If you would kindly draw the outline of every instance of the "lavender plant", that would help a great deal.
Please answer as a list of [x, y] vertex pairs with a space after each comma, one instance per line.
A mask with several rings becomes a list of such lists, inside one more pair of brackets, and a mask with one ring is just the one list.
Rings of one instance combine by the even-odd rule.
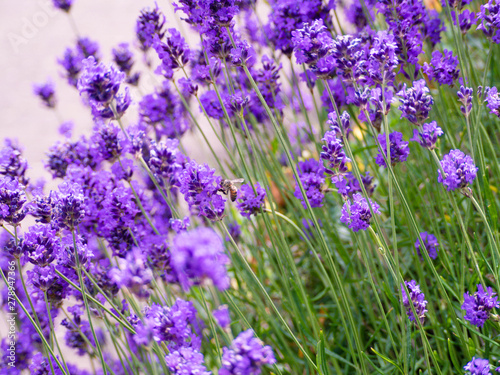
[[[491, 374], [500, 356], [497, 292], [500, 288], [499, 181], [500, 177], [498, 68], [492, 61], [498, 54], [499, 4], [448, 0], [441, 4], [416, 0], [391, 0], [340, 2], [273, 0], [266, 5], [259, 0], [176, 0], [136, 11], [135, 40], [116, 40], [108, 61], [97, 42], [76, 32], [59, 59], [61, 77], [33, 87], [43, 111], [60, 111], [56, 87], [67, 83], [79, 94], [93, 131], [81, 135], [56, 112], [62, 138], [48, 150], [44, 161], [48, 184], [34, 182], [21, 146], [9, 138], [0, 152], [0, 245], [1, 305], [4, 315], [15, 311], [15, 335], [1, 340], [2, 374], [176, 374], [180, 375], [337, 374]], [[73, 1], [53, 1], [54, 6], [72, 18]], [[165, 14], [174, 8], [179, 25], [167, 24]], [[155, 87], [147, 89], [143, 77], [154, 77]]]

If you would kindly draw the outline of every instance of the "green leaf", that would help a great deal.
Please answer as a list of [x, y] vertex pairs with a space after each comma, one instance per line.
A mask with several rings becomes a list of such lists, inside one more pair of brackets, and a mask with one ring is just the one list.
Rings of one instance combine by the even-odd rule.
[[373, 348], [370, 349], [374, 352], [374, 353], [385, 361], [391, 364], [398, 369], [401, 374], [404, 375], [404, 373], [400, 366], [395, 362], [384, 355], [378, 352]]

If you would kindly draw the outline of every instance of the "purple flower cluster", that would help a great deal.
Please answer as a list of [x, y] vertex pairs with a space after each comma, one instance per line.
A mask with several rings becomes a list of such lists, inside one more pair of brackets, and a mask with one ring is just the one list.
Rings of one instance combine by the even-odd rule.
[[[465, 9], [459, 14], [458, 19], [458, 24], [462, 34], [466, 34], [477, 21], [476, 15], [477, 14], [467, 9]], [[456, 14], [453, 10], [452, 13], [453, 21], [456, 26], [457, 23], [456, 18]]]
[[153, 10], [148, 8], [141, 10], [141, 13], [136, 22], [136, 29], [135, 27], [136, 36], [140, 44], [141, 49], [145, 52], [153, 45], [154, 40], [154, 36], [157, 35], [161, 39], [164, 35], [165, 16], [161, 13], [157, 5]]
[[408, 281], [410, 282], [405, 281], [406, 286], [409, 292], [409, 295], [407, 294], [403, 285], [401, 285], [402, 296], [402, 300], [403, 304], [407, 309], [407, 314], [411, 322], [412, 321], [416, 321], [415, 316], [411, 308], [410, 302], [412, 304], [419, 320], [422, 324], [425, 318], [425, 314], [427, 311], [426, 306], [428, 302], [425, 299], [425, 295], [421, 292], [420, 287], [415, 280]]
[[37, 95], [45, 106], [49, 108], [55, 108], [56, 104], [55, 91], [54, 85], [50, 81], [43, 84], [39, 84], [35, 85], [34, 86], [33, 90], [35, 95]]
[[318, 78], [333, 78], [335, 69], [335, 63], [331, 53], [333, 41], [327, 29], [324, 25], [322, 19], [314, 21], [311, 25], [305, 23], [302, 29], [292, 31], [292, 42], [294, 46], [297, 64], [306, 63]]
[[495, 0], [489, 0], [487, 4], [481, 5], [481, 9], [477, 16], [479, 23], [477, 30], [482, 30], [485, 36], [498, 45], [500, 42], [500, 4]]
[[66, 12], [69, 12], [71, 8], [73, 1], [74, 0], [52, 0], [54, 7], [55, 7]]
[[127, 77], [126, 82], [136, 87], [139, 83], [140, 73], [132, 73], [132, 68], [134, 64], [133, 58], [133, 54], [129, 47], [127, 43], [122, 43], [112, 50], [113, 60], [120, 70], [121, 71], [126, 74]]
[[400, 97], [401, 105], [399, 108], [402, 113], [401, 118], [405, 118], [415, 125], [421, 125], [429, 117], [429, 113], [434, 103], [433, 97], [429, 94], [429, 90], [426, 86], [425, 80], [421, 78], [421, 80], [413, 82], [413, 87], [407, 89], [406, 84], [403, 85], [403, 89], [398, 94]]
[[215, 170], [211, 168], [206, 164], [202, 165], [198, 165], [195, 161], [192, 160], [184, 165], [184, 169], [180, 172], [178, 176], [181, 192], [188, 203], [190, 208], [197, 208], [199, 216], [204, 216], [211, 220], [221, 220], [225, 207], [225, 201], [218, 193], [220, 189], [222, 178], [215, 175]]
[[344, 175], [348, 172], [347, 163], [351, 161], [344, 152], [342, 140], [337, 137], [338, 131], [336, 128], [326, 132], [322, 141], [326, 143], [326, 144], [322, 146], [322, 151], [319, 157], [329, 163], [328, 168], [324, 168], [326, 173], [332, 176], [332, 182], [335, 183], [342, 180]]
[[371, 200], [367, 201], [360, 193], [353, 194], [352, 201], [347, 199], [343, 206], [340, 220], [355, 232], [368, 229], [372, 216], [372, 210], [374, 214], [380, 214], [379, 205]]
[[264, 200], [266, 196], [266, 192], [264, 188], [257, 182], [256, 182], [254, 186], [247, 184], [242, 185], [238, 192], [238, 200], [237, 206], [242, 216], [246, 217], [249, 219], [252, 214], [258, 214], [264, 205]]
[[341, 124], [339, 124], [337, 115], [335, 111], [328, 113], [327, 125], [329, 125], [331, 131], [335, 132], [337, 137], [342, 138], [344, 134], [348, 135], [351, 131], [350, 126], [350, 116], [345, 110], [340, 116], [340, 120]]
[[97, 43], [87, 38], [79, 38], [74, 49], [70, 48], [66, 49], [62, 58], [57, 61], [64, 68], [65, 72], [64, 74], [69, 84], [77, 88], [78, 79], [83, 68], [82, 60], [83, 60], [91, 56], [93, 56], [97, 62], [99, 59], [99, 48]]
[[[324, 195], [323, 190], [323, 185], [325, 181], [324, 177], [325, 169], [321, 161], [318, 161], [314, 159], [310, 159], [298, 163], [297, 168], [300, 180], [306, 194], [308, 200], [311, 207], [322, 207]], [[297, 199], [300, 199], [304, 208], [307, 209], [307, 205], [299, 185], [297, 181], [296, 184], [294, 195]]]
[[478, 284], [478, 291], [472, 295], [467, 292], [464, 295], [464, 302], [461, 307], [466, 312], [464, 319], [470, 322], [471, 324], [481, 328], [489, 317], [489, 314], [492, 309], [500, 307], [496, 294], [491, 287], [484, 288], [482, 284]]
[[486, 87], [484, 91], [485, 101], [487, 104], [488, 109], [490, 109], [490, 113], [494, 114], [498, 117], [500, 118], [500, 94], [498, 93], [498, 89], [495, 87]]
[[0, 151], [0, 175], [8, 177], [18, 180], [22, 185], [28, 185], [29, 180], [26, 176], [26, 171], [28, 167], [27, 160], [23, 157], [21, 148], [16, 141], [6, 138], [4, 141], [4, 147]]
[[[390, 153], [390, 161], [393, 166], [398, 163], [406, 161], [409, 155], [409, 143], [404, 141], [403, 140], [403, 134], [399, 132], [393, 132], [389, 134], [389, 146], [387, 146], [386, 139], [386, 134], [379, 134], [378, 139], [380, 147], [387, 158], [387, 150], [389, 147]], [[379, 149], [379, 152], [375, 159], [377, 164], [384, 167], [387, 167], [385, 160]]]
[[442, 53], [436, 50], [432, 54], [431, 64], [425, 62], [423, 70], [431, 80], [436, 82], [441, 85], [447, 84], [448, 85], [453, 86], [455, 81], [457, 80], [460, 72], [457, 67], [459, 62], [457, 57], [453, 56], [453, 52], [445, 49]]
[[423, 124], [421, 130], [414, 129], [413, 138], [410, 139], [410, 141], [414, 141], [419, 143], [423, 147], [432, 150], [436, 147], [437, 138], [443, 135], [444, 133], [440, 127], [439, 127], [435, 121], [431, 121], [433, 122]]
[[163, 135], [169, 138], [177, 138], [181, 136], [187, 131], [189, 126], [186, 117], [186, 112], [179, 98], [173, 94], [168, 81], [164, 81], [162, 87], [157, 89], [154, 93], [145, 95], [139, 104], [140, 118], [142, 122], [150, 126], [154, 129], [157, 139]]
[[157, 143], [155, 142], [151, 144], [150, 155], [148, 162], [148, 164], [151, 170], [158, 178], [158, 180], [165, 179], [172, 185], [177, 184], [177, 173], [182, 170], [181, 164], [183, 157], [178, 148], [179, 142], [177, 139], [168, 139]]
[[157, 53], [159, 58], [161, 61], [161, 65], [157, 68], [156, 73], [163, 75], [166, 79], [171, 79], [175, 69], [182, 68], [189, 62], [190, 55], [190, 51], [189, 47], [178, 30], [170, 28], [167, 35], [166, 41], [162, 42], [160, 38], [156, 34], [154, 37], [153, 47]]
[[231, 321], [228, 306], [226, 305], [222, 305], [217, 309], [212, 312], [212, 313], [218, 324], [223, 328], [228, 328], [231, 323]]
[[150, 284], [153, 278], [153, 274], [151, 270], [147, 265], [147, 262], [144, 255], [139, 248], [135, 248], [130, 251], [127, 254], [124, 258], [119, 259], [120, 268], [113, 268], [109, 274], [113, 282], [114, 282], [120, 287], [127, 287], [135, 296], [142, 298], [148, 298], [150, 294]]
[[144, 313], [145, 319], [144, 324], [138, 329], [141, 334], [134, 339], [139, 342], [146, 340], [149, 335], [157, 342], [165, 342], [168, 346], [170, 350], [181, 350], [187, 346], [199, 351], [201, 343], [199, 338], [192, 329], [197, 329], [198, 324], [196, 318], [197, 311], [192, 303], [178, 298], [171, 307], [163, 306], [154, 303], [146, 308]]
[[212, 372], [207, 371], [204, 363], [204, 356], [197, 350], [190, 347], [182, 347], [170, 353], [165, 357], [166, 364], [173, 375], [187, 375], [191, 374], [195, 375], [210, 375]]
[[177, 277], [184, 289], [188, 290], [191, 285], [198, 284], [205, 278], [211, 279], [215, 286], [222, 291], [229, 287], [229, 278], [225, 266], [229, 260], [226, 254], [222, 240], [213, 230], [206, 228], [198, 228], [191, 231], [181, 232], [174, 237], [171, 250], [171, 265]]
[[233, 341], [229, 348], [223, 347], [222, 366], [219, 372], [220, 375], [257, 375], [261, 374], [261, 368], [265, 365], [273, 365], [276, 361], [272, 348], [264, 345], [262, 341], [254, 337], [254, 332], [250, 329], [240, 333]]
[[0, 177], [0, 223], [5, 222], [11, 225], [18, 225], [23, 220], [27, 213], [27, 211], [24, 206], [26, 202], [26, 196], [24, 192], [23, 187], [17, 180], [12, 180], [7, 177]]
[[112, 66], [107, 67], [101, 63], [97, 63], [94, 57], [90, 57], [82, 61], [83, 69], [81, 76], [78, 81], [77, 87], [80, 93], [90, 103], [94, 117], [111, 118], [120, 118], [132, 102], [127, 87], [123, 95], [118, 94], [120, 86], [125, 79], [125, 74]]
[[473, 89], [468, 87], [461, 86], [459, 91], [457, 93], [459, 100], [462, 104], [460, 108], [461, 112], [467, 117], [468, 117], [472, 109], [472, 107]]
[[331, 30], [332, 21], [329, 12], [331, 6], [329, 3], [326, 7], [321, 1], [315, 0], [306, 0], [299, 3], [293, 0], [277, 0], [272, 2], [272, 10], [269, 17], [268, 23], [264, 28], [264, 32], [269, 40], [277, 50], [281, 50], [286, 56], [291, 56], [294, 48], [293, 36], [293, 32], [302, 28], [306, 22], [311, 24], [316, 20], [321, 20]]
[[437, 181], [441, 183], [446, 187], [448, 191], [465, 188], [474, 181], [478, 169], [475, 165], [473, 160], [470, 156], [466, 155], [460, 150], [456, 149], [457, 150], [451, 150], [440, 162], [445, 175], [443, 176], [440, 168], [438, 171], [439, 175]]
[[[438, 250], [439, 244], [436, 237], [434, 235], [430, 234], [427, 232], [421, 232], [420, 236], [428, 253], [430, 258], [435, 259], [436, 259]], [[421, 244], [419, 239], [418, 241], [418, 238], [414, 245], [418, 255], [422, 258], [423, 258], [420, 248]]]
[[[345, 179], [341, 181], [336, 183], [336, 187], [339, 189], [339, 193], [343, 196], [352, 198], [354, 194], [358, 193], [362, 193], [362, 188], [359, 181], [352, 172], [348, 172], [345, 176]], [[376, 186], [372, 183], [374, 178], [370, 175], [369, 171], [365, 171], [365, 175], [361, 175], [361, 181], [368, 195], [371, 196], [373, 193]]]
[[[491, 375], [489, 361], [486, 359], [479, 358], [473, 357], [470, 362], [469, 361], [465, 367], [464, 365], [464, 370], [467, 371], [469, 375]], [[496, 372], [499, 372], [497, 368]]]

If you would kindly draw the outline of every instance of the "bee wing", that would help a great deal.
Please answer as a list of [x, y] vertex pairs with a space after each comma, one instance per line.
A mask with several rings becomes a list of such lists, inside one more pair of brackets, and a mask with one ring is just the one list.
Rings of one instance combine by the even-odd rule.
[[242, 178], [237, 178], [239, 179], [235, 179], [231, 180], [231, 183], [243, 183], [245, 180]]

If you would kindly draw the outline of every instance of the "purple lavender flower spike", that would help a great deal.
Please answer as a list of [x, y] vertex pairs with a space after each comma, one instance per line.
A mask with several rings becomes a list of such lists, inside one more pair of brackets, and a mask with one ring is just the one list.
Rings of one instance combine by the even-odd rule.
[[407, 89], [406, 84], [404, 84], [403, 89], [397, 94], [401, 97], [400, 99], [402, 104], [399, 108], [402, 112], [401, 118], [406, 118], [415, 125], [420, 125], [429, 117], [429, 113], [434, 103], [433, 97], [429, 94], [429, 90], [426, 86], [425, 80], [421, 78], [421, 80], [413, 82], [413, 87]]
[[85, 198], [82, 192], [82, 188], [77, 184], [71, 184], [66, 182], [58, 186], [60, 191], [57, 195], [55, 207], [55, 214], [57, 223], [59, 227], [74, 230], [83, 219], [85, 214], [84, 202]]
[[439, 127], [435, 121], [431, 121], [433, 122], [423, 124], [421, 131], [414, 129], [413, 138], [410, 139], [410, 141], [414, 141], [419, 143], [423, 147], [433, 151], [436, 147], [437, 138], [443, 135], [444, 133], [440, 127]]
[[333, 42], [331, 50], [331, 53], [335, 62], [336, 70], [337, 74], [342, 77], [345, 82], [353, 82], [360, 78], [361, 73], [360, 68], [362, 65], [366, 63], [366, 57], [364, 52], [361, 47], [361, 40], [350, 35], [339, 35]]
[[185, 347], [191, 347], [194, 349], [199, 350], [202, 343], [193, 331], [198, 329], [198, 323], [196, 319], [197, 311], [192, 302], [179, 299], [177, 299], [171, 307], [159, 305], [155, 303], [147, 307], [144, 312], [145, 320], [144, 328], [151, 331], [153, 338], [158, 342], [165, 342], [168, 346], [169, 350], [173, 351]]
[[370, 204], [374, 214], [380, 214], [379, 205], [370, 199], [368, 204], [368, 202], [361, 194], [357, 193], [353, 195], [352, 202], [349, 200], [346, 201], [342, 209], [342, 213], [340, 220], [355, 232], [368, 229], [372, 216], [369, 205]]
[[141, 50], [146, 51], [152, 46], [154, 37], [156, 34], [161, 39], [163, 38], [165, 31], [163, 30], [165, 23], [165, 17], [160, 11], [157, 4], [155, 8], [151, 10], [148, 8], [143, 9], [136, 22], [136, 26], [135, 30], [138, 41], [139, 41]]
[[119, 286], [117, 287], [127, 287], [135, 295], [140, 298], [148, 298], [150, 294], [149, 285], [151, 283], [153, 276], [151, 269], [147, 266], [147, 261], [141, 249], [134, 248], [127, 254], [125, 259], [121, 258], [117, 259], [120, 265], [120, 268], [112, 268], [109, 272], [109, 278]]
[[55, 108], [56, 105], [55, 90], [53, 83], [49, 81], [49, 82], [34, 85], [33, 90], [35, 94], [39, 97], [44, 105], [49, 108]]
[[254, 332], [250, 329], [240, 333], [233, 341], [230, 348], [223, 347], [222, 366], [218, 373], [221, 375], [237, 375], [241, 374], [250, 375], [257, 375], [261, 374], [261, 368], [265, 365], [273, 365], [276, 361], [272, 348], [269, 346], [264, 346], [263, 342], [259, 339], [254, 337]]
[[182, 347], [177, 350], [170, 353], [165, 357], [165, 361], [170, 370], [173, 375], [187, 375], [191, 374], [202, 375], [211, 375], [211, 372], [207, 370], [204, 364], [204, 355], [197, 350], [190, 347]]
[[221, 220], [225, 207], [225, 201], [221, 196], [217, 194], [220, 189], [222, 178], [219, 176], [215, 176], [215, 170], [211, 168], [206, 164], [202, 165], [198, 165], [195, 161], [192, 160], [184, 165], [184, 169], [178, 175], [180, 190], [191, 209], [197, 208], [199, 216], [204, 216], [211, 220]]
[[252, 185], [246, 184], [242, 185], [238, 193], [238, 201], [237, 206], [242, 216], [246, 217], [249, 219], [252, 214], [258, 214], [264, 205], [264, 200], [266, 196], [266, 192], [264, 188], [263, 188], [257, 181], [252, 189]]
[[[297, 168], [300, 180], [305, 191], [306, 195], [311, 207], [322, 207], [324, 195], [322, 188], [325, 181], [324, 176], [325, 169], [321, 161], [318, 161], [314, 159], [310, 159], [298, 163]], [[304, 208], [307, 209], [307, 204], [304, 198], [298, 182], [297, 182], [295, 187], [294, 196], [298, 199], [300, 199]]]
[[268, 24], [264, 27], [264, 31], [267, 37], [277, 50], [281, 50], [285, 55], [291, 57], [294, 46], [292, 39], [292, 32], [303, 27], [304, 23], [311, 23], [315, 20], [323, 20], [327, 27], [331, 29], [331, 19], [328, 13], [330, 8], [330, 5], [325, 6], [322, 2], [311, 0], [306, 0], [300, 3], [293, 0], [279, 0], [271, 2], [272, 10], [270, 14]]
[[487, 4], [481, 5], [481, 9], [477, 16], [479, 23], [477, 30], [482, 30], [485, 36], [493, 41], [494, 43], [499, 44], [500, 42], [500, 4], [495, 0], [489, 0]]
[[344, 110], [340, 117], [341, 125], [339, 125], [337, 115], [335, 111], [332, 112], [328, 113], [328, 118], [326, 124], [329, 125], [331, 131], [334, 131], [337, 137], [340, 138], [342, 137], [344, 133], [347, 135], [351, 132], [350, 125], [350, 115]]
[[370, 49], [367, 70], [368, 75], [373, 82], [377, 84], [385, 84], [391, 86], [393, 83], [396, 76], [395, 70], [399, 63], [399, 60], [397, 56], [397, 44], [394, 35], [388, 33], [383, 31], [379, 31], [374, 39], [372, 48]]
[[134, 64], [133, 57], [133, 53], [131, 52], [127, 43], [120, 43], [117, 47], [112, 49], [113, 60], [120, 70], [128, 76], [126, 82], [134, 86], [138, 86], [140, 75], [140, 73], [131, 74], [131, 71]]
[[22, 153], [22, 149], [16, 140], [6, 138], [4, 141], [4, 147], [0, 151], [0, 175], [8, 177], [18, 180], [22, 185], [28, 186], [29, 180], [26, 176], [26, 171], [28, 167], [27, 160], [23, 157]]
[[56, 235], [56, 231], [51, 229], [49, 226], [38, 224], [40, 225], [31, 226], [24, 236], [22, 243], [23, 252], [26, 254], [31, 263], [40, 267], [45, 267], [51, 263], [55, 259], [56, 255], [59, 250], [59, 239]]
[[[464, 33], [464, 36], [477, 21], [476, 14], [467, 9], [465, 9], [459, 14], [458, 19], [458, 24], [463, 35]], [[457, 25], [456, 14], [455, 10], [451, 12], [451, 13], [454, 25]]]
[[51, 264], [45, 267], [35, 266], [32, 271], [28, 271], [28, 280], [37, 288], [44, 292], [49, 290], [51, 286], [55, 283], [58, 277], [55, 272], [55, 268], [53, 264]]
[[24, 204], [26, 201], [26, 197], [21, 184], [16, 180], [12, 180], [7, 177], [0, 177], [0, 223], [5, 222], [13, 226], [18, 225], [25, 217], [28, 211], [24, 208]]
[[64, 68], [65, 72], [65, 77], [69, 84], [75, 87], [77, 86], [78, 78], [80, 73], [82, 69], [82, 57], [79, 52], [74, 50], [70, 48], [67, 48], [64, 53], [63, 57], [60, 59], [58, 59], [58, 63]]
[[[345, 196], [348, 196], [352, 198], [355, 193], [361, 193], [362, 191], [359, 181], [352, 172], [348, 172], [345, 176], [345, 179], [341, 181], [341, 183], [336, 185], [339, 190], [339, 193]], [[366, 171], [365, 175], [361, 175], [361, 181], [363, 184], [368, 195], [371, 196], [373, 193], [376, 186], [373, 182], [374, 177], [370, 176], [369, 171]]]
[[66, 121], [66, 122], [61, 123], [58, 129], [59, 134], [60, 134], [66, 138], [71, 138], [72, 136], [73, 131], [74, 127], [74, 123], [70, 121]]
[[78, 82], [78, 89], [81, 95], [87, 97], [90, 102], [103, 105], [108, 105], [114, 99], [117, 94], [121, 84], [125, 78], [125, 74], [112, 66], [107, 67], [101, 63], [98, 64], [93, 56], [90, 57], [82, 61], [84, 69], [82, 74]]
[[255, 52], [250, 44], [245, 40], [235, 41], [236, 48], [232, 47], [228, 59], [230, 63], [234, 66], [253, 65], [255, 62]]
[[332, 176], [332, 182], [336, 183], [337, 181], [341, 180], [348, 170], [346, 163], [351, 161], [345, 154], [342, 141], [336, 137], [336, 130], [326, 131], [324, 138], [322, 139], [326, 144], [322, 146], [322, 151], [320, 155], [320, 158], [329, 162], [329, 167], [324, 169], [326, 173]]
[[112, 123], [104, 123], [97, 127], [91, 139], [97, 147], [97, 150], [103, 160], [113, 161], [121, 155], [125, 141], [121, 129], [116, 125]]
[[[403, 141], [403, 134], [399, 132], [393, 132], [389, 134], [390, 149], [391, 165], [406, 161], [409, 155], [410, 150], [409, 149], [408, 142]], [[387, 151], [386, 134], [384, 133], [378, 135], [378, 139], [381, 148], [387, 157]], [[386, 163], [379, 149], [379, 152], [375, 159], [377, 164], [384, 167], [387, 167]]]
[[351, 3], [349, 7], [345, 8], [345, 14], [346, 18], [350, 23], [356, 27], [356, 31], [361, 32], [371, 24], [375, 21], [375, 15], [373, 11], [372, 1], [363, 2], [356, 0]]
[[171, 265], [184, 289], [188, 290], [191, 285], [200, 283], [205, 278], [211, 279], [216, 287], [221, 290], [226, 290], [229, 286], [230, 281], [226, 270], [225, 265], [229, 260], [225, 252], [222, 240], [212, 229], [200, 227], [193, 230], [179, 233], [174, 237], [171, 252]]
[[120, 70], [128, 75], [130, 74], [133, 64], [134, 64], [133, 59], [133, 53], [130, 51], [128, 43], [120, 43], [117, 47], [112, 49], [113, 60]]
[[468, 365], [464, 366], [464, 370], [468, 372], [468, 374], [466, 375], [491, 375], [489, 361], [486, 359], [479, 358], [473, 357], [471, 361], [466, 364]]
[[427, 39], [428, 39], [433, 47], [441, 42], [441, 33], [447, 29], [444, 25], [444, 21], [440, 18], [439, 13], [435, 10], [429, 10], [427, 13], [428, 16], [424, 18], [422, 30]]
[[457, 57], [453, 56], [453, 52], [445, 49], [442, 54], [438, 49], [432, 53], [431, 63], [425, 63], [423, 69], [424, 71], [432, 81], [437, 81], [441, 85], [446, 84], [452, 86], [454, 85], [454, 81], [458, 79], [459, 73], [460, 71], [457, 67], [459, 62]]
[[440, 168], [438, 171], [438, 182], [442, 183], [446, 187], [449, 192], [457, 189], [462, 189], [466, 187], [474, 181], [478, 168], [474, 165], [474, 161], [470, 156], [466, 155], [460, 150], [456, 149], [457, 150], [451, 150], [440, 162], [445, 174], [443, 178]]
[[481, 328], [489, 317], [489, 314], [492, 309], [500, 307], [496, 294], [491, 287], [484, 288], [482, 284], [478, 284], [478, 289], [476, 293], [472, 295], [468, 292], [464, 294], [464, 302], [462, 305], [462, 309], [466, 311], [464, 319], [470, 322], [471, 324]]
[[[436, 259], [438, 250], [439, 244], [436, 237], [434, 235], [430, 234], [427, 232], [423, 232], [419, 234], [423, 241], [430, 258], [435, 259]], [[418, 255], [422, 258], [423, 258], [420, 248], [421, 244], [418, 238], [414, 245]]]
[[[483, 100], [487, 103], [487, 107], [490, 109], [490, 113], [492, 113], [496, 115], [496, 116], [500, 118], [500, 96], [496, 87], [486, 87], [484, 91], [484, 93], [480, 92], [478, 93], [478, 95], [481, 99], [481, 94], [484, 94], [485, 99]], [[478, 90], [479, 91], [479, 87]]]
[[179, 97], [172, 92], [168, 81], [164, 81], [162, 87], [157, 89], [153, 94], [149, 94], [144, 96], [139, 104], [139, 110], [141, 119], [144, 123], [149, 125], [154, 128], [157, 139], [163, 135], [169, 138], [179, 138], [188, 130], [189, 126], [186, 117], [187, 112], [184, 108]]
[[99, 46], [97, 42], [93, 41], [87, 37], [81, 37], [77, 40], [76, 49], [80, 55], [82, 60], [90, 57], [94, 57], [95, 61], [99, 62], [100, 59], [99, 54]]
[[457, 93], [459, 100], [462, 104], [460, 108], [461, 112], [467, 117], [469, 116], [472, 109], [473, 88], [465, 87], [462, 85]]
[[226, 305], [222, 305], [212, 312], [212, 313], [218, 324], [223, 328], [228, 328], [231, 322], [228, 306]]
[[178, 30], [172, 28], [168, 29], [168, 33], [166, 37], [166, 41], [164, 43], [156, 34], [153, 39], [153, 47], [157, 53], [159, 58], [161, 61], [161, 65], [157, 68], [155, 72], [163, 75], [166, 79], [171, 79], [175, 69], [184, 68], [189, 61], [190, 55], [190, 51], [189, 47]]
[[292, 31], [292, 42], [294, 46], [295, 53], [297, 64], [301, 64], [304, 63], [309, 65], [316, 64], [319, 60], [327, 55], [333, 41], [321, 19], [319, 19], [310, 24], [305, 23], [302, 28], [294, 31]]
[[407, 314], [411, 322], [412, 321], [416, 321], [415, 317], [411, 308], [410, 301], [412, 303], [418, 318], [422, 324], [424, 322], [425, 314], [427, 311], [426, 306], [428, 302], [425, 299], [425, 295], [421, 292], [420, 287], [414, 279], [409, 282], [405, 281], [407, 287], [410, 294], [409, 296], [407, 295], [403, 285], [401, 285], [402, 296], [402, 300], [403, 304], [407, 309]]
[[68, 13], [70, 11], [73, 1], [74, 0], [52, 0], [54, 7]]
[[226, 235], [225, 240], [229, 242], [231, 241], [231, 237], [237, 243], [241, 236], [241, 226], [236, 222], [229, 222], [227, 225], [228, 230], [230, 235]]
[[167, 139], [164, 141], [157, 142], [152, 142], [150, 153], [150, 157], [148, 161], [149, 166], [152, 172], [157, 176], [160, 182], [163, 178], [172, 185], [177, 184], [177, 174], [182, 170], [181, 164], [182, 156], [178, 148], [180, 142], [176, 139]]
[[195, 95], [198, 91], [198, 85], [188, 78], [182, 77], [178, 80], [178, 83], [181, 89], [182, 94], [187, 98], [191, 96], [191, 95]]

